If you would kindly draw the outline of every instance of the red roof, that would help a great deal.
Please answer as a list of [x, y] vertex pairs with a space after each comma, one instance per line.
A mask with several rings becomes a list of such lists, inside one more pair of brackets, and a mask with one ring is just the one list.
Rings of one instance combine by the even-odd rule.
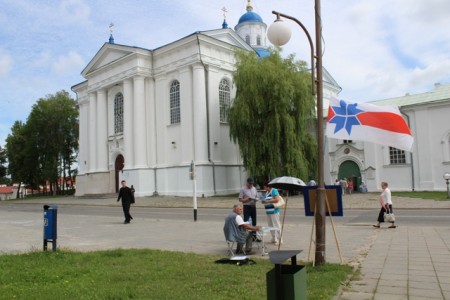
[[0, 187], [0, 194], [12, 194], [13, 192], [13, 187], [11, 186], [7, 186], [5, 187]]

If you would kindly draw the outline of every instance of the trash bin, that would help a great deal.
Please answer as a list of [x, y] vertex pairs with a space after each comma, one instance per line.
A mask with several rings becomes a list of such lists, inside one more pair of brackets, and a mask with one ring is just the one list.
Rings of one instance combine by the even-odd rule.
[[[278, 251], [273, 251], [269, 253], [270, 261], [275, 264], [275, 267], [266, 274], [267, 288], [267, 299], [270, 300], [306, 299], [307, 286], [306, 285], [306, 267], [302, 265], [297, 265], [296, 259], [296, 255], [303, 251], [301, 250], [282, 250]], [[283, 265], [282, 263], [291, 258], [291, 265]]]
[[57, 229], [57, 211], [58, 209], [56, 205], [44, 205], [44, 224], [43, 233], [44, 237], [43, 244], [44, 251], [46, 251], [48, 242], [52, 242], [52, 251], [56, 251]]

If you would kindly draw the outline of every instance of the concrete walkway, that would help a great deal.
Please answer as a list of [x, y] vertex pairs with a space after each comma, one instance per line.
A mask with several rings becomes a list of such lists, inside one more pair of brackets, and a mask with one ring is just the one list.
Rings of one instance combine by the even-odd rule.
[[[400, 226], [396, 229], [372, 228], [371, 223], [365, 224], [346, 223], [335, 220], [337, 233], [344, 262], [360, 268], [360, 275], [354, 277], [348, 285], [342, 288], [336, 298], [341, 300], [374, 299], [450, 299], [450, 226], [438, 227]], [[73, 197], [67, 198], [26, 200], [40, 204], [75, 205], [80, 205], [87, 208], [93, 205], [117, 207], [118, 216], [103, 216], [94, 218], [84, 215], [64, 215], [63, 208], [58, 211], [58, 248], [80, 251], [121, 248], [148, 248], [227, 256], [226, 245], [223, 239], [222, 229], [224, 215], [220, 211], [214, 221], [189, 221], [148, 218], [137, 218], [129, 225], [122, 225], [121, 208], [113, 198], [105, 199], [86, 199]], [[0, 253], [16, 253], [42, 249], [42, 211], [16, 212], [7, 208], [18, 201], [0, 201]], [[285, 223], [282, 250], [304, 249], [297, 259], [304, 261], [308, 260], [311, 231], [312, 217], [299, 223]], [[192, 207], [192, 198], [170, 197], [146, 197], [138, 199], [132, 211], [138, 211], [140, 207]], [[450, 201], [438, 201], [393, 197], [394, 208], [424, 209], [431, 208], [448, 210], [450, 216]], [[344, 197], [344, 209], [373, 209], [375, 220], [378, 209], [378, 194], [350, 194]], [[326, 237], [326, 262], [335, 263], [340, 262], [331, 224], [327, 220]], [[230, 208], [236, 202], [235, 198], [224, 197], [198, 198], [199, 211], [204, 207]], [[303, 198], [297, 197], [289, 197], [288, 208], [303, 208]], [[276, 245], [268, 244], [268, 251], [277, 250]], [[268, 258], [257, 251], [256, 257]], [[264, 227], [266, 221], [264, 217], [259, 220]]]

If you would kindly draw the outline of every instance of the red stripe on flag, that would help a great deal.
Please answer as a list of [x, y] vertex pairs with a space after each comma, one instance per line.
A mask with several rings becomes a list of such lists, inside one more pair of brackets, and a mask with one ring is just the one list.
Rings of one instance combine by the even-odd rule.
[[335, 113], [330, 104], [328, 111], [328, 119], [327, 117], [328, 123], [335, 115]]
[[411, 132], [404, 119], [399, 115], [394, 113], [386, 112], [364, 112], [358, 114], [357, 117], [363, 126], [364, 125], [374, 127], [385, 130], [395, 132], [411, 135]]

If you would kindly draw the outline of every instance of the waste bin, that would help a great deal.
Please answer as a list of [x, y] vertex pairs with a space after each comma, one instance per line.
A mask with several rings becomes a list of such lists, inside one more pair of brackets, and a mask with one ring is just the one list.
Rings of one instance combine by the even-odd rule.
[[44, 251], [46, 251], [48, 242], [52, 242], [52, 251], [56, 251], [57, 229], [57, 213], [58, 209], [56, 205], [44, 205], [44, 224], [43, 233], [44, 237], [43, 244]]
[[[270, 261], [275, 264], [275, 267], [266, 274], [267, 288], [267, 299], [270, 300], [306, 299], [307, 286], [306, 285], [306, 267], [302, 265], [297, 265], [296, 259], [296, 255], [303, 251], [301, 250], [282, 250], [278, 251], [273, 251], [269, 253]], [[291, 258], [291, 265], [283, 265], [282, 263]]]

